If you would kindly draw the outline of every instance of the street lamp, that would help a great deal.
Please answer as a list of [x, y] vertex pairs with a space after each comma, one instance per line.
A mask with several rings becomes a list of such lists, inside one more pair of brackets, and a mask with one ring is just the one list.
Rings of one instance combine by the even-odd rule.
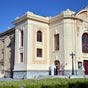
[[75, 55], [73, 52], [69, 55], [72, 57], [72, 75], [74, 75], [74, 60], [73, 59]]

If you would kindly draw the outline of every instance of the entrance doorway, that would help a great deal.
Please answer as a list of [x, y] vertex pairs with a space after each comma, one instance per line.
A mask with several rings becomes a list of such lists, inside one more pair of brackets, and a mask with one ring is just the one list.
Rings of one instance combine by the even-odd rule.
[[84, 60], [83, 63], [84, 69], [85, 71], [84, 70], [85, 75], [88, 75], [88, 60]]
[[60, 73], [60, 61], [59, 60], [55, 60], [55, 64], [56, 68], [55, 71], [55, 75], [59, 75]]

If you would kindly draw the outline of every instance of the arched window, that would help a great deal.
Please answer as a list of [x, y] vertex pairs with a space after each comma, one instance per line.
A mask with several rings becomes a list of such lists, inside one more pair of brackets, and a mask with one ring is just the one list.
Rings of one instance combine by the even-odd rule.
[[82, 52], [84, 53], [88, 53], [88, 34], [86, 33], [85, 32], [82, 36]]
[[42, 42], [42, 33], [43, 32], [39, 31], [37, 33], [37, 40], [38, 42]]

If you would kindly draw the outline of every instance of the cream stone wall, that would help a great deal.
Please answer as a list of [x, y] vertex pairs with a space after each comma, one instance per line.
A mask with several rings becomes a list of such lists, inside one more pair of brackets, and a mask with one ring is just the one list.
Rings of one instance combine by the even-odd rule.
[[[29, 23], [25, 22], [22, 24], [22, 23], [16, 26], [15, 33], [15, 52], [16, 50], [15, 55], [15, 62], [14, 71], [17, 71], [20, 70], [18, 71], [22, 70], [22, 71], [27, 69], [27, 27], [28, 29], [27, 24]], [[20, 46], [20, 33], [23, 29], [23, 34], [24, 32], [23, 37], [23, 46]], [[23, 53], [23, 62], [20, 62], [20, 53]]]
[[[16, 53], [15, 54], [15, 66], [14, 71], [21, 70], [48, 70], [49, 64], [49, 51], [48, 53], [49, 47], [49, 43], [48, 45], [49, 41], [48, 37], [49, 33], [48, 34], [49, 29], [48, 24], [35, 21], [31, 20], [28, 20], [24, 23], [19, 24], [21, 25], [16, 26], [16, 30], [15, 32], [16, 38], [15, 36], [16, 40], [15, 45], [15, 49]], [[41, 30], [43, 34], [43, 42], [41, 43], [37, 42], [36, 39], [36, 32], [39, 30]], [[20, 45], [19, 42], [20, 44], [19, 39], [19, 34], [20, 30], [23, 30], [24, 34], [24, 42], [23, 47], [20, 48], [19, 45]], [[37, 58], [36, 53], [36, 49], [38, 48], [42, 48], [43, 50], [43, 57], [41, 58]], [[23, 63], [20, 63], [19, 60], [19, 54], [20, 52], [23, 52], [24, 57], [23, 55], [24, 60]], [[41, 69], [40, 67], [41, 65]]]
[[[49, 29], [48, 24], [43, 23], [35, 21], [29, 20], [28, 23], [29, 24], [28, 27], [28, 49], [27, 47], [28, 55], [28, 59], [29, 57], [28, 62], [28, 66], [27, 66], [29, 70], [48, 70], [49, 63], [48, 65], [49, 62], [49, 60], [48, 62], [49, 58], [48, 55], [49, 57], [48, 52], [49, 54], [48, 49], [49, 48], [48, 45], [49, 41], [48, 40], [48, 33]], [[42, 33], [42, 39], [43, 37], [42, 42], [37, 42], [37, 31], [39, 31], [39, 29]], [[41, 48], [42, 50], [43, 56], [40, 58], [38, 58], [36, 53], [38, 52], [36, 52], [37, 48]], [[30, 57], [31, 55], [31, 59]]]
[[77, 19], [76, 24], [77, 35], [76, 38], [76, 69], [78, 69], [77, 65], [78, 67], [78, 61], [81, 61], [82, 63], [82, 70], [84, 71], [83, 61], [86, 60], [88, 60], [88, 54], [87, 53], [83, 53], [82, 50], [82, 37], [83, 33], [88, 33], [87, 29], [88, 31], [88, 22], [87, 24], [88, 18], [88, 13], [87, 9], [84, 9], [80, 11], [76, 16], [81, 19], [84, 20], [79, 22]]
[[[49, 33], [49, 54], [50, 58], [49, 56], [50, 61], [49, 65], [50, 63], [50, 65], [54, 63], [55, 60], [59, 60], [60, 62], [60, 64], [64, 64], [64, 52], [63, 54], [64, 50], [63, 52], [64, 48], [64, 40], [63, 42], [64, 38], [64, 26], [62, 25], [64, 25], [63, 21], [62, 21], [55, 23], [51, 24], [49, 28], [50, 28]], [[59, 50], [55, 51], [54, 42], [54, 36], [55, 34], [59, 34]]]
[[[72, 67], [72, 57], [69, 55], [73, 52], [75, 55], [73, 59], [74, 63], [74, 67], [75, 73], [77, 76], [80, 72], [78, 74], [78, 62], [82, 62], [82, 67], [81, 72], [83, 71], [84, 74], [84, 69], [83, 62], [84, 60], [88, 60], [88, 53], [83, 53], [82, 50], [82, 37], [83, 33], [88, 33], [88, 8], [86, 8], [76, 13], [68, 9], [53, 17], [45, 17], [37, 15], [31, 12], [27, 12], [23, 15], [20, 17], [15, 19], [13, 23], [15, 26], [15, 28], [13, 28], [9, 29], [2, 33], [0, 33], [0, 77], [4, 77], [5, 76], [10, 77], [14, 72], [14, 77], [22, 78], [24, 75], [29, 78], [31, 74], [32, 76], [39, 75], [43, 75], [43, 73], [48, 74], [50, 69], [49, 69], [53, 63], [54, 65], [55, 60], [59, 60], [60, 62], [60, 71], [62, 71], [62, 66], [64, 66], [64, 70], [68, 72], [67, 73], [65, 72], [67, 75], [71, 75]], [[59, 50], [55, 50], [55, 43], [54, 36], [55, 34], [59, 34]], [[42, 33], [42, 42], [37, 42], [37, 31], [41, 31]], [[42, 50], [42, 57], [37, 57], [37, 48], [41, 48]], [[21, 40], [20, 42], [21, 32], [23, 29], [23, 46], [21, 46]], [[23, 62], [20, 61], [20, 53], [23, 53]]]
[[[78, 58], [79, 56], [78, 61], [82, 61], [83, 63], [83, 60], [88, 60], [88, 54], [87, 53], [83, 53], [82, 50], [82, 41], [81, 42], [80, 40], [79, 46], [79, 50], [80, 52], [78, 54]], [[83, 33], [88, 33], [87, 29], [88, 31], [88, 26], [85, 25], [85, 23], [82, 24], [84, 25], [80, 27], [79, 38], [81, 40], [82, 40], [82, 38]]]
[[[68, 70], [71, 70], [72, 68], [72, 57], [70, 55], [72, 52], [75, 53], [75, 45], [76, 47], [75, 40], [75, 31], [74, 24], [74, 20], [69, 19], [65, 19], [67, 20], [64, 20], [64, 53], [65, 63], [66, 63], [68, 64], [64, 67]], [[75, 62], [74, 65], [75, 67]], [[75, 58], [74, 57], [74, 59], [75, 59]]]
[[[83, 61], [84, 60], [88, 60], [88, 54], [84, 54], [82, 51], [82, 37], [83, 33], [88, 33], [88, 9], [86, 12], [86, 9], [79, 12], [80, 13], [75, 14], [75, 12], [71, 11], [68, 9], [65, 11], [64, 11], [58, 15], [54, 17], [45, 17], [39, 16], [30, 12], [28, 12], [21, 17], [17, 19], [12, 23], [14, 23], [16, 27], [15, 32], [16, 37], [15, 38], [16, 42], [15, 40], [15, 61], [14, 72], [17, 71], [27, 71], [27, 75], [32, 74], [31, 71], [34, 73], [33, 71], [43, 71], [47, 70], [48, 72], [50, 67], [53, 63], [54, 64], [55, 59], [60, 61], [60, 71], [62, 71], [62, 66], [64, 66], [64, 70], [67, 71], [67, 75], [71, 75], [72, 67], [72, 58], [70, 54], [74, 53], [75, 55], [73, 59], [74, 63], [74, 69], [75, 71], [79, 70], [78, 67], [78, 62], [81, 61], [82, 63], [82, 69], [84, 72]], [[55, 50], [55, 45], [54, 36], [55, 34], [59, 34], [59, 50]], [[19, 39], [20, 35], [20, 30], [23, 30], [24, 34], [23, 39], [24, 40], [23, 47], [19, 47], [20, 43]], [[41, 31], [43, 35], [43, 41], [41, 42], [37, 42], [37, 31]], [[37, 48], [41, 48], [43, 52], [43, 56], [40, 58], [37, 57], [36, 52], [37, 54], [36, 50]], [[19, 60], [19, 54], [22, 53], [23, 53], [23, 63], [20, 63]], [[37, 73], [39, 72], [35, 72]]]
[[[82, 37], [83, 33], [88, 33], [87, 30], [88, 26], [86, 25], [88, 25], [86, 21], [87, 20], [86, 16], [87, 17], [86, 15], [85, 20], [86, 18], [85, 22], [81, 22], [81, 20], [77, 20], [73, 18], [73, 14], [75, 13], [69, 10], [62, 12], [61, 14], [53, 18], [52, 23], [51, 23], [49, 28], [50, 28], [49, 32], [50, 34], [49, 36], [50, 40], [49, 47], [50, 45], [49, 52], [50, 60], [50, 64], [51, 66], [52, 62], [53, 64], [56, 59], [60, 61], [60, 65], [64, 65], [63, 64], [65, 65], [65, 70], [67, 70], [71, 71], [72, 69], [72, 57], [69, 55], [73, 52], [75, 54], [74, 59], [74, 70], [78, 70], [78, 63], [79, 61], [83, 62], [83, 61], [83, 60], [87, 60], [88, 56], [88, 54], [83, 54], [82, 51]], [[57, 51], [54, 50], [54, 34], [56, 34], [59, 33], [60, 38], [59, 42], [60, 40], [60, 46], [59, 44], [60, 49]], [[83, 63], [82, 64], [82, 68], [84, 71], [83, 64]]]
[[[50, 37], [49, 35], [50, 39], [50, 51], [49, 49], [50, 55], [49, 53], [50, 57], [50, 66], [53, 62], [54, 63], [55, 60], [59, 60], [60, 62], [60, 68], [62, 71], [62, 66], [66, 67], [65, 68], [65, 70], [71, 70], [72, 68], [72, 62], [71, 64], [72, 60], [70, 54], [73, 52], [75, 52], [75, 21], [72, 19], [67, 19], [69, 18], [65, 19], [63, 18], [66, 17], [72, 16], [70, 15], [74, 13], [72, 11], [71, 13], [68, 9], [67, 11], [60, 14], [57, 18], [57, 20], [59, 21], [53, 22], [50, 26]], [[60, 46], [59, 44], [60, 49], [57, 51], [54, 50], [54, 34], [56, 34], [59, 33], [59, 40]], [[56, 18], [52, 19], [55, 20]]]

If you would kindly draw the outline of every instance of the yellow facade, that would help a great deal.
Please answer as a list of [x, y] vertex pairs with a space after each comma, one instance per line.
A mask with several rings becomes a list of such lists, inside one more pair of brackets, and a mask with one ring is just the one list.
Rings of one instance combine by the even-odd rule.
[[[53, 63], [54, 65], [56, 60], [57, 60], [59, 64], [59, 68], [55, 65], [57, 70], [59, 70], [59, 75], [82, 75], [86, 74], [87, 76], [87, 70], [84, 64], [88, 65], [87, 64], [88, 58], [87, 48], [83, 50], [83, 42], [85, 39], [83, 41], [83, 35], [84, 33], [87, 37], [88, 31], [88, 8], [86, 8], [76, 13], [68, 9], [65, 11], [64, 11], [58, 15], [53, 17], [45, 17], [37, 15], [31, 12], [28, 12], [26, 13], [22, 16], [16, 19], [13, 23], [15, 26], [15, 33], [14, 31], [15, 37], [15, 54], [14, 61], [13, 77], [16, 78], [25, 78], [23, 77], [29, 78], [48, 75], [52, 65]], [[42, 40], [41, 42], [37, 41], [37, 33], [39, 30], [42, 34]], [[55, 47], [56, 47], [55, 40], [55, 35], [57, 35], [60, 37], [56, 39], [59, 41], [59, 49], [56, 50]], [[73, 54], [71, 53], [76, 54], [72, 57], [71, 54]], [[21, 47], [21, 44], [23, 41], [23, 45]], [[23, 34], [21, 36], [21, 34], [23, 30]], [[39, 56], [37, 55], [42, 54]], [[85, 48], [87, 46], [86, 44]], [[73, 60], [72, 62], [72, 58], [73, 58]], [[39, 54], [38, 52], [39, 49]], [[87, 45], [87, 42], [86, 43]]]

